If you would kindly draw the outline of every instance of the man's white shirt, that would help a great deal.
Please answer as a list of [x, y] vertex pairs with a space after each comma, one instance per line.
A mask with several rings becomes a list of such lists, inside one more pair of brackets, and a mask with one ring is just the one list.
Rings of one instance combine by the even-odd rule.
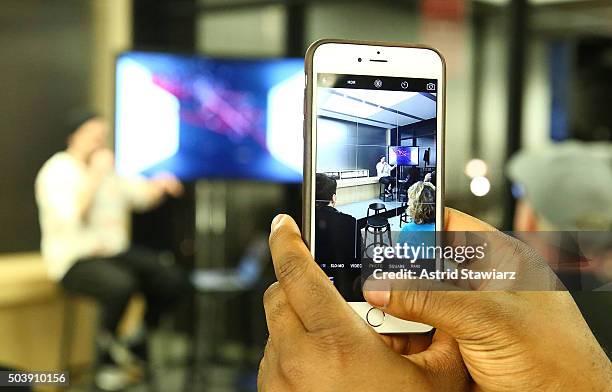
[[387, 177], [391, 175], [391, 173], [392, 167], [386, 162], [378, 162], [376, 166], [377, 176], [380, 180], [381, 177]]
[[102, 180], [85, 217], [79, 216], [77, 201], [79, 193], [88, 182], [88, 174], [86, 166], [65, 152], [60, 152], [51, 157], [43, 166], [37, 175], [35, 187], [41, 230], [41, 250], [43, 258], [47, 265], [49, 276], [59, 281], [75, 262], [83, 258], [115, 255], [127, 249], [129, 245], [130, 211], [134, 209], [147, 209], [152, 203], [145, 179], [140, 178], [127, 180], [111, 173]]

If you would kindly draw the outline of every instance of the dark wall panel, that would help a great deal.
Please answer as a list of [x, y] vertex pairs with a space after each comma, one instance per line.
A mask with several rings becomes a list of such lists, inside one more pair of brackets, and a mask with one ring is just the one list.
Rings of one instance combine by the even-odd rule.
[[0, 14], [0, 46], [2, 53], [0, 64], [0, 169], [0, 252], [38, 249], [40, 238], [33, 188], [35, 176], [41, 165], [55, 152], [64, 147], [66, 131], [63, 127], [65, 113], [75, 106], [87, 105], [89, 93], [90, 51], [92, 36], [90, 26], [90, 3], [76, 0], [56, 1], [4, 0]]
[[191, 52], [195, 50], [196, 0], [133, 0], [133, 41], [135, 49], [142, 49]]
[[379, 161], [381, 156], [384, 155], [388, 157], [388, 146], [357, 146], [357, 168], [364, 169], [369, 169], [370, 176], [377, 176], [376, 165]]
[[376, 175], [375, 166], [380, 155], [386, 155], [387, 147], [386, 136], [387, 130], [383, 128], [342, 120], [323, 117], [318, 117], [318, 124], [319, 140], [317, 171], [332, 171], [344, 169], [370, 169], [370, 175]]

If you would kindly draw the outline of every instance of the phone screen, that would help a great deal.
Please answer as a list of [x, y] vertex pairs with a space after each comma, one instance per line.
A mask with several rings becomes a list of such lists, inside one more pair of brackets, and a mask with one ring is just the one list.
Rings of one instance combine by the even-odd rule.
[[[432, 244], [435, 240], [436, 223], [437, 79], [318, 73], [316, 77], [316, 92], [313, 104], [316, 112], [316, 140], [314, 230], [314, 252], [316, 261], [348, 302], [363, 302], [362, 285], [365, 278], [377, 271], [409, 273], [431, 266], [433, 261], [425, 252], [417, 254], [414, 249]], [[393, 248], [393, 256], [381, 261], [381, 255], [387, 248]]]

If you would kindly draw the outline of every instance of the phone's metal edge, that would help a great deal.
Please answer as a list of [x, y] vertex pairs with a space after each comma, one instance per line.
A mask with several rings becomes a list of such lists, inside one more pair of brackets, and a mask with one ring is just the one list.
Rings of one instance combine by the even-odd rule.
[[[438, 138], [436, 146], [437, 151], [436, 162], [437, 169], [436, 176], [436, 206], [440, 206], [436, 208], [436, 231], [441, 232], [445, 230], [445, 152], [446, 116], [446, 61], [443, 55], [437, 49], [429, 48], [436, 52], [442, 63], [441, 88], [442, 93], [437, 106], [437, 110], [436, 114], [439, 119], [442, 129], [436, 132]], [[436, 270], [443, 270], [443, 261], [437, 254], [436, 261]]]
[[311, 246], [311, 240], [312, 188], [312, 175], [311, 171], [312, 167], [312, 135], [311, 131], [312, 119], [311, 107], [312, 109], [313, 81], [313, 61], [314, 53], [317, 47], [324, 43], [325, 40], [319, 40], [310, 45], [306, 52], [304, 64], [305, 77], [304, 104], [303, 136], [304, 142], [302, 200], [302, 238], [312, 254], [314, 246]]
[[[311, 43], [306, 52], [304, 65], [306, 80], [304, 103], [304, 124], [303, 128], [305, 149], [304, 154], [304, 173], [310, 173], [313, 162], [312, 149], [312, 135], [310, 131], [312, 123], [312, 112], [311, 114], [314, 81], [313, 76], [313, 60], [316, 49], [322, 45], [330, 43], [339, 44], [371, 45], [378, 46], [413, 48], [420, 48], [430, 50], [436, 53], [440, 59], [442, 64], [441, 86], [442, 93], [438, 105], [437, 117], [441, 117], [442, 128], [438, 134], [437, 147], [437, 168], [439, 172], [436, 173], [436, 204], [440, 207], [436, 209], [436, 231], [443, 231], [445, 226], [444, 218], [445, 214], [444, 196], [445, 190], [445, 161], [444, 157], [445, 149], [446, 115], [446, 60], [439, 50], [425, 45], [384, 41], [372, 41], [337, 39], [321, 39]], [[312, 239], [311, 215], [312, 211], [312, 176], [304, 175], [302, 191], [302, 237], [312, 254], [315, 250], [310, 246]], [[441, 270], [441, 261], [437, 259], [437, 268]]]

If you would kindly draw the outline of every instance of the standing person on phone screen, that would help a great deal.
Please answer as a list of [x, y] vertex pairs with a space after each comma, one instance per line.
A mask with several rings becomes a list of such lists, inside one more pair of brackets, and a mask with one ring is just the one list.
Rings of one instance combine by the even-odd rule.
[[424, 151], [423, 155], [423, 159], [425, 167], [429, 166], [430, 164], [430, 148], [428, 148]]
[[[103, 380], [117, 387], [122, 386], [122, 370], [141, 363], [125, 344], [121, 343], [117, 336], [117, 327], [130, 298], [139, 291], [145, 295], [147, 303], [146, 321], [149, 326], [155, 325], [160, 311], [177, 299], [188, 283], [179, 268], [162, 264], [158, 255], [151, 251], [131, 246], [129, 238], [129, 215], [132, 210], [143, 210], [155, 207], [168, 195], [179, 196], [183, 190], [181, 183], [170, 174], [149, 180], [142, 178], [127, 179], [119, 177], [114, 171], [113, 154], [106, 146], [108, 127], [106, 121], [95, 113], [83, 112], [71, 117], [66, 150], [54, 154], [41, 168], [36, 179], [35, 188], [42, 234], [41, 249], [50, 277], [61, 284], [67, 291], [94, 298], [101, 306], [102, 330], [97, 340], [103, 365], [96, 379]], [[146, 358], [146, 346], [142, 340], [140, 356]], [[108, 385], [98, 385], [104, 389], [109, 389]]]
[[386, 161], [386, 156], [381, 156], [376, 166], [377, 175], [379, 182], [385, 185], [385, 192], [387, 195], [391, 195], [395, 182], [395, 178], [391, 176], [391, 170], [395, 169], [396, 165], [390, 166]]

